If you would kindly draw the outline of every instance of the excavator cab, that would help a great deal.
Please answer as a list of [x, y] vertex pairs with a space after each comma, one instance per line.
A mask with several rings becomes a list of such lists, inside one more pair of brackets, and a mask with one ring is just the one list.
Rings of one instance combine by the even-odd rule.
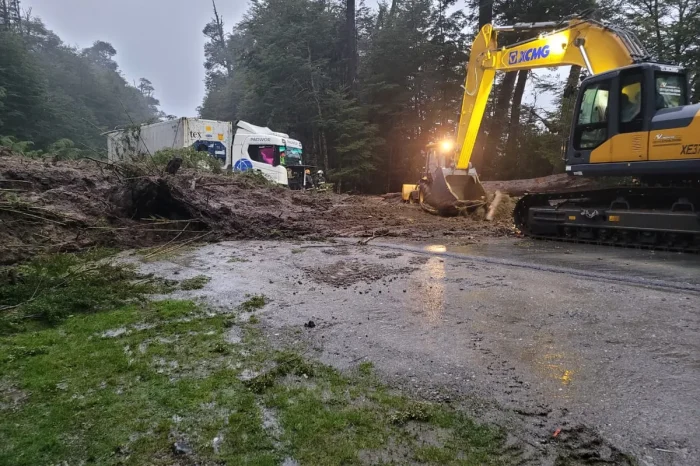
[[688, 106], [688, 86], [686, 72], [679, 67], [653, 63], [640, 63], [592, 76], [583, 81], [578, 97], [572, 129], [566, 152], [566, 171], [576, 176], [683, 175], [698, 158], [683, 157], [682, 150], [685, 130], [698, 111], [698, 106]]

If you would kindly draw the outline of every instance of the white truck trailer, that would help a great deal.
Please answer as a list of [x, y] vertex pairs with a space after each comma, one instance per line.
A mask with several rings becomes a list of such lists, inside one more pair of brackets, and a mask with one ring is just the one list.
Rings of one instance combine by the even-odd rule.
[[212, 156], [224, 163], [229, 153], [233, 140], [233, 123], [195, 118], [182, 118], [141, 126], [137, 128], [111, 132], [107, 133], [108, 153], [108, 160], [113, 161], [144, 154], [153, 154], [161, 149], [191, 147], [199, 151], [206, 151]]
[[199, 151], [207, 151], [213, 157], [217, 158], [227, 170], [240, 171], [254, 170], [260, 172], [273, 182], [296, 189], [301, 189], [305, 181], [305, 171], [308, 167], [303, 164], [303, 150], [301, 142], [290, 138], [287, 134], [275, 132], [268, 128], [258, 126], [242, 121], [234, 123], [193, 118], [180, 119], [141, 126], [135, 129], [107, 132], [108, 152], [108, 160], [114, 161], [137, 155], [152, 154], [162, 149], [191, 147]]

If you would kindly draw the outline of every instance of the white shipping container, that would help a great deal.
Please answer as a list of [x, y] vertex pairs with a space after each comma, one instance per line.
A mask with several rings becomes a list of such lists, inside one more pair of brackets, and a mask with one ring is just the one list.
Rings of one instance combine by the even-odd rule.
[[233, 141], [233, 130], [231, 122], [226, 122], [193, 118], [183, 118], [179, 119], [140, 126], [137, 130], [117, 131], [107, 132], [108, 152], [108, 160], [115, 161], [139, 155], [152, 154], [162, 149], [191, 147], [200, 151], [206, 151], [224, 163], [231, 149]]

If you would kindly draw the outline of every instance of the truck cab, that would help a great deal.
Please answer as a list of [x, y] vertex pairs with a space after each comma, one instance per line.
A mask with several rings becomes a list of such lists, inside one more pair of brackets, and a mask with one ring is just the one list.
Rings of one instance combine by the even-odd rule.
[[290, 186], [290, 179], [296, 177], [300, 167], [303, 167], [303, 148], [301, 142], [290, 138], [287, 134], [275, 132], [268, 128], [258, 126], [239, 120], [234, 127], [235, 133], [231, 150], [226, 160], [225, 169], [240, 172], [252, 170], [259, 172], [272, 181], [281, 185]]

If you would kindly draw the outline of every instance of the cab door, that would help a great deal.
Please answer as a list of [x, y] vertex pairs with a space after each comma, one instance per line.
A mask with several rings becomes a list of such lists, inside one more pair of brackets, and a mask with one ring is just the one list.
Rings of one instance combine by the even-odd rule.
[[616, 99], [616, 113], [617, 133], [611, 139], [611, 162], [630, 162], [645, 161], [649, 159], [648, 146], [649, 129], [646, 117], [648, 111], [649, 99], [643, 97], [646, 93], [643, 68], [620, 73], [619, 84]]
[[247, 157], [250, 161], [252, 166], [252, 170], [260, 172], [272, 181], [277, 182], [277, 171], [274, 165], [276, 146], [271, 143], [262, 144], [256, 143], [252, 143], [249, 141], [247, 153]]
[[567, 154], [567, 170], [576, 173], [575, 165], [584, 164], [606, 163], [611, 161], [611, 146], [609, 142], [609, 138], [612, 131], [609, 115], [609, 104], [612, 79], [588, 79], [580, 92], [575, 121], [572, 129], [573, 133]]

